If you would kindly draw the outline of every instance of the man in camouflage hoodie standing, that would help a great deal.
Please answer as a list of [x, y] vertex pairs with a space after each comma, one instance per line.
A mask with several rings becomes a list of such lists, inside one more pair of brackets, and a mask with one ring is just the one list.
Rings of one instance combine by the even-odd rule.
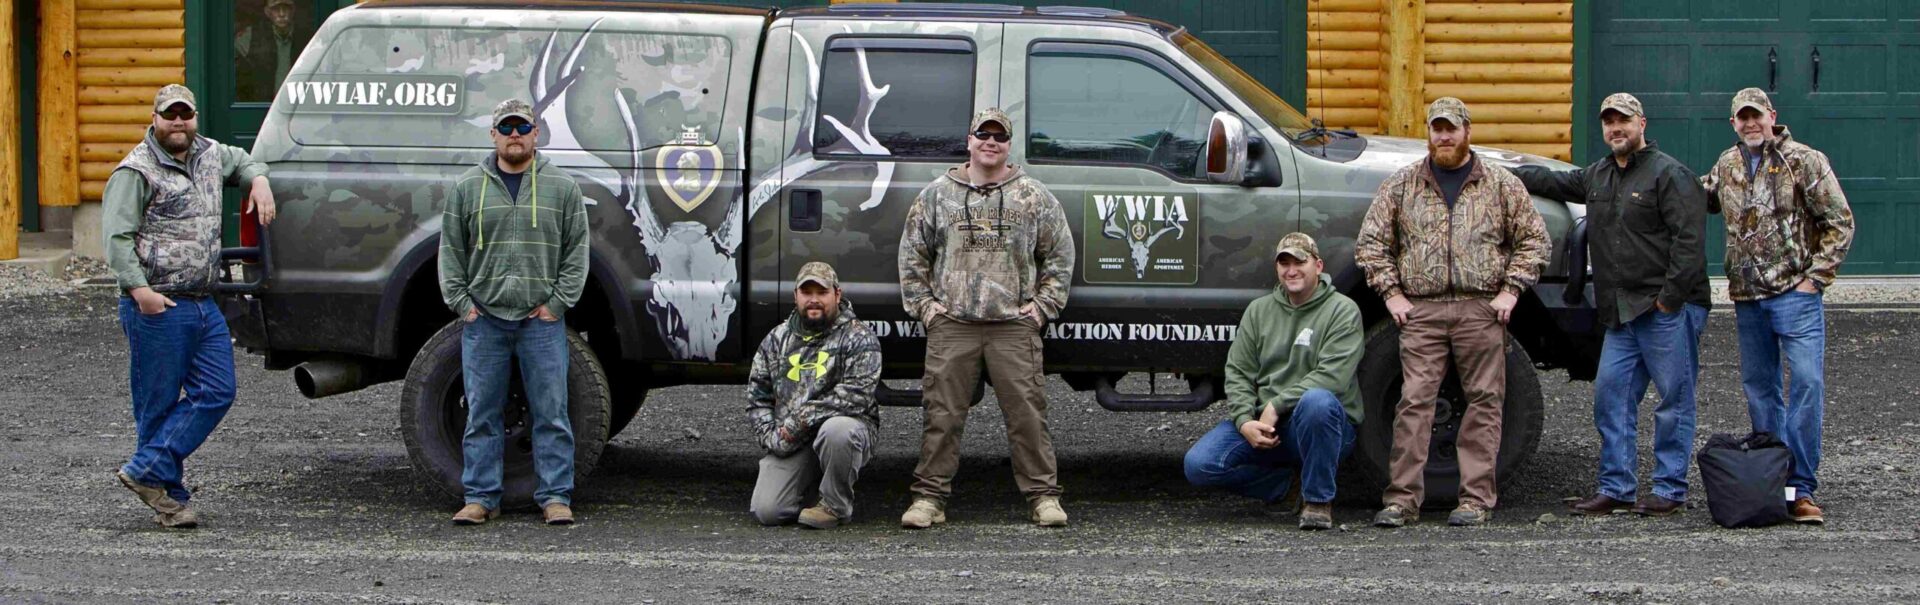
[[794, 294], [794, 313], [763, 340], [753, 360], [748, 391], [748, 417], [759, 444], [765, 451], [749, 512], [763, 525], [780, 525], [794, 521], [813, 529], [828, 529], [852, 518], [856, 477], [871, 455], [873, 434], [878, 422], [876, 391], [882, 368], [881, 347], [875, 335], [855, 315], [850, 302], [844, 301], [835, 270], [824, 262], [809, 262], [800, 269]]
[[1471, 122], [1465, 104], [1448, 96], [1428, 106], [1429, 155], [1386, 178], [1366, 215], [1356, 245], [1355, 259], [1399, 326], [1404, 385], [1393, 422], [1394, 435], [1384, 507], [1375, 517], [1376, 526], [1398, 527], [1415, 520], [1423, 499], [1424, 477], [1436, 399], [1451, 356], [1467, 399], [1457, 442], [1460, 473], [1460, 503], [1448, 518], [1451, 525], [1483, 525], [1498, 501], [1495, 469], [1500, 442], [1506, 378], [1505, 327], [1522, 293], [1534, 284], [1551, 248], [1542, 220], [1520, 180], [1504, 169], [1481, 160], [1470, 149]]
[[231, 340], [223, 314], [211, 296], [219, 279], [218, 252], [220, 247], [223, 186], [250, 185], [248, 204], [263, 227], [272, 221], [276, 211], [264, 164], [254, 161], [246, 151], [197, 135], [196, 99], [188, 88], [174, 83], [157, 91], [152, 123], [143, 142], [132, 150], [111, 175], [103, 196], [103, 229], [108, 263], [123, 294], [119, 304], [119, 318], [129, 343], [130, 389], [138, 442], [134, 456], [115, 473], [119, 481], [156, 512], [154, 521], [166, 527], [196, 527], [199, 517], [188, 505], [191, 495], [182, 482], [183, 462], [208, 438], [232, 405], [236, 393]]
[[1010, 118], [998, 108], [988, 108], [974, 116], [968, 137], [969, 162], [947, 171], [919, 194], [908, 213], [898, 257], [905, 312], [925, 323], [927, 340], [924, 382], [925, 426], [920, 460], [915, 472], [914, 501], [902, 518], [903, 528], [925, 528], [945, 521], [944, 508], [958, 464], [958, 448], [983, 360], [1005, 418], [1016, 482], [1030, 504], [1030, 519], [1039, 526], [1062, 527], [1068, 519], [1059, 502], [1056, 462], [1047, 425], [1041, 335], [1043, 325], [1057, 317], [1067, 301], [1076, 251], [1063, 208], [1046, 187], [1007, 161], [1013, 129]]
[[[1826, 155], [1793, 139], [1786, 126], [1777, 124], [1777, 115], [1764, 91], [1750, 87], [1734, 95], [1730, 122], [1741, 142], [1723, 153], [1704, 180], [1710, 211], [1724, 214], [1727, 233], [1726, 267], [1730, 298], [1735, 302], [1744, 388], [1754, 431], [1772, 432], [1786, 444], [1794, 461], [1790, 485], [1793, 518], [1800, 523], [1823, 524], [1823, 513], [1813, 500], [1820, 458], [1824, 402], [1825, 326], [1823, 292], [1834, 280], [1853, 240], [1854, 224], [1850, 208]], [[1782, 356], [1792, 379], [1787, 397], [1782, 397]]]

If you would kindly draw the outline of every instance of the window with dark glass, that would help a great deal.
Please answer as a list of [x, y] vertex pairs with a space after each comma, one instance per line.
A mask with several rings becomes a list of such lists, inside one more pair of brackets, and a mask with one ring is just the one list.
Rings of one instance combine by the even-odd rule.
[[1029, 63], [1029, 156], [1037, 161], [1052, 161], [1132, 164], [1156, 168], [1183, 179], [1202, 177], [1200, 162], [1213, 109], [1161, 69], [1133, 56], [1134, 51], [1113, 54], [1090, 52], [1034, 53]]
[[961, 158], [967, 156], [965, 136], [972, 109], [976, 59], [969, 41], [958, 39], [877, 38], [835, 38], [828, 46], [821, 73], [818, 115], [814, 123], [813, 144], [817, 154], [832, 155], [890, 156], [914, 158]]

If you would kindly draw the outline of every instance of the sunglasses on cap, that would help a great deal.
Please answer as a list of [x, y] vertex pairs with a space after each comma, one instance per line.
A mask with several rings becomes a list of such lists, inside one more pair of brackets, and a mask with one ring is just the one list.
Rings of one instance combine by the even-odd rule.
[[522, 122], [517, 124], [499, 124], [495, 126], [495, 130], [504, 136], [509, 136], [514, 134], [527, 135], [533, 130], [534, 125], [526, 122]]
[[196, 118], [196, 112], [192, 109], [183, 107], [176, 109], [171, 107], [166, 110], [154, 114], [166, 120], [190, 120]]
[[1004, 132], [994, 132], [983, 129], [977, 130], [971, 133], [973, 137], [982, 141], [990, 140], [1000, 143], [1005, 143], [1011, 140], [1011, 134]]

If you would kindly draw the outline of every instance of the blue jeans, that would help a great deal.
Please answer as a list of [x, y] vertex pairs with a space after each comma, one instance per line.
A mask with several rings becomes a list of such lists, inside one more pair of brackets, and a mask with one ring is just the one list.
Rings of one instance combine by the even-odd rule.
[[1637, 433], [1638, 405], [1651, 382], [1661, 399], [1654, 411], [1654, 452], [1653, 495], [1671, 501], [1684, 502], [1688, 491], [1688, 471], [1696, 428], [1696, 385], [1699, 369], [1700, 339], [1707, 320], [1707, 308], [1687, 303], [1679, 312], [1665, 313], [1653, 308], [1628, 323], [1607, 330], [1595, 384], [1594, 421], [1601, 438], [1598, 483], [1598, 492], [1615, 500], [1636, 501]]
[[173, 499], [186, 504], [191, 495], [182, 482], [184, 461], [210, 436], [232, 405], [236, 393], [232, 345], [225, 319], [215, 302], [209, 298], [175, 298], [176, 305], [154, 315], [142, 315], [133, 299], [122, 297], [119, 303], [119, 319], [129, 343], [129, 383], [137, 440], [136, 452], [121, 470], [140, 483], [164, 487]]
[[474, 322], [465, 324], [462, 335], [462, 359], [468, 415], [463, 441], [463, 483], [465, 501], [498, 510], [503, 491], [502, 473], [505, 432], [503, 413], [507, 400], [512, 360], [517, 358], [528, 408], [535, 471], [539, 480], [534, 501], [542, 506], [556, 502], [569, 505], [573, 484], [575, 445], [568, 412], [568, 371], [569, 351], [564, 322], [549, 322], [538, 319], [502, 320], [482, 313]]
[[1185, 455], [1184, 471], [1191, 484], [1204, 487], [1219, 487], [1270, 503], [1282, 500], [1289, 490], [1295, 469], [1302, 475], [1301, 500], [1311, 503], [1330, 503], [1336, 495], [1335, 479], [1339, 463], [1351, 452], [1356, 434], [1336, 396], [1325, 389], [1311, 389], [1304, 394], [1296, 406], [1276, 430], [1280, 443], [1272, 449], [1255, 449], [1239, 432], [1232, 419], [1225, 420], [1200, 438]]
[[[1795, 291], [1760, 300], [1736, 303], [1742, 382], [1748, 402], [1753, 431], [1771, 432], [1786, 445], [1793, 458], [1793, 471], [1788, 483], [1801, 496], [1811, 496], [1818, 485], [1816, 477], [1821, 454], [1824, 395], [1825, 314], [1822, 295]], [[1782, 355], [1792, 380], [1783, 400]]]

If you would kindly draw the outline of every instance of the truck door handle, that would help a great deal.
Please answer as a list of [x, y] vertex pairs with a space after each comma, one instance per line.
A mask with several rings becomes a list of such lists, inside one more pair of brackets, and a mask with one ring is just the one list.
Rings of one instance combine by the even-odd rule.
[[1778, 57], [1776, 48], [1770, 48], [1767, 56], [1769, 64], [1768, 68], [1769, 76], [1769, 81], [1768, 92], [1777, 92], [1777, 71]]
[[1812, 55], [1812, 74], [1813, 78], [1812, 87], [1812, 92], [1819, 93], [1820, 86], [1821, 58], [1817, 47], [1813, 48]]
[[818, 232], [821, 228], [821, 202], [822, 196], [820, 190], [802, 189], [790, 190], [788, 198], [789, 222], [789, 231], [802, 232]]

